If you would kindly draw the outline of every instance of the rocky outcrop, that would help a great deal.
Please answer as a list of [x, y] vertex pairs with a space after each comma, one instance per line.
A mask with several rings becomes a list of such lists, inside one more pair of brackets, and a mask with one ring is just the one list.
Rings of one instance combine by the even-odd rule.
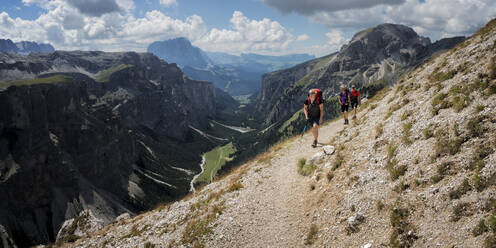
[[328, 98], [337, 94], [340, 83], [350, 86], [354, 84], [358, 87], [366, 86], [381, 80], [388, 84], [392, 84], [400, 73], [423, 61], [435, 52], [444, 49], [448, 49], [459, 43], [463, 38], [446, 39], [432, 44], [429, 39], [418, 35], [413, 29], [402, 25], [388, 24], [382, 24], [355, 34], [351, 41], [342, 47], [338, 53], [307, 62], [288, 69], [279, 71], [264, 75], [262, 82], [262, 88], [258, 97], [258, 111], [267, 118], [265, 124], [269, 125], [278, 121], [286, 119], [302, 107], [302, 103], [306, 96], [306, 91], [311, 88], [318, 88], [323, 89], [324, 97]]

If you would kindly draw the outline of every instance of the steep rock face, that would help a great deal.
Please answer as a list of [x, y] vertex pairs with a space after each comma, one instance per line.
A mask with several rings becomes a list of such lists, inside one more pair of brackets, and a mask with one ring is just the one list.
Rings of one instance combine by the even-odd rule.
[[324, 96], [327, 98], [336, 94], [341, 83], [350, 86], [354, 84], [358, 87], [365, 86], [380, 80], [393, 83], [398, 74], [419, 63], [438, 50], [450, 48], [459, 42], [464, 38], [457, 38], [431, 44], [428, 38], [421, 37], [410, 28], [402, 25], [388, 24], [383, 24], [357, 33], [350, 42], [342, 47], [339, 52], [298, 65], [292, 68], [264, 75], [262, 82], [262, 88], [258, 98], [259, 103], [257, 108], [266, 118], [267, 125], [283, 120], [300, 108], [305, 97], [308, 89], [316, 87], [324, 90]]
[[131, 199], [128, 189], [131, 183], [130, 178], [138, 154], [132, 137], [108, 108], [92, 107], [84, 86], [67, 83], [62, 84], [12, 87], [0, 94], [0, 106], [2, 114], [0, 118], [0, 193], [5, 200], [0, 202], [0, 221], [10, 232], [13, 239], [22, 247], [33, 244], [53, 241], [61, 224], [65, 219], [85, 208], [99, 208], [100, 215], [110, 217], [133, 208], [130, 203]]

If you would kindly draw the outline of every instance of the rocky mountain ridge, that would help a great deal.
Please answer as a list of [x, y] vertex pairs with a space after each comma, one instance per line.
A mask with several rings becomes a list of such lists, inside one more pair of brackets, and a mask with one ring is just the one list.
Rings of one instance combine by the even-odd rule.
[[23, 41], [14, 43], [14, 42], [9, 39], [0, 39], [0, 52], [20, 53], [23, 54], [35, 53], [46, 52], [51, 52], [55, 51], [55, 50], [52, 45], [48, 44], [39, 44], [35, 42], [27, 41]]
[[349, 126], [343, 126], [341, 118], [321, 127], [320, 138], [323, 147], [311, 148], [311, 134], [286, 140], [236, 170], [185, 199], [134, 217], [120, 219], [98, 231], [86, 235], [73, 243], [65, 243], [63, 247], [115, 247], [157, 246], [166, 247], [258, 247], [262, 246], [299, 247], [308, 246], [327, 247], [493, 247], [496, 243], [496, 146], [496, 128], [494, 116], [496, 110], [496, 20], [493, 20], [469, 39], [399, 77], [397, 85], [381, 90], [362, 105], [357, 119]]
[[402, 25], [392, 24], [382, 24], [355, 34], [350, 42], [342, 47], [339, 52], [297, 65], [291, 68], [264, 75], [262, 82], [262, 88], [258, 97], [258, 111], [266, 117], [266, 126], [279, 121], [285, 121], [299, 109], [307, 94], [301, 94], [311, 88], [319, 88], [324, 89], [324, 97], [329, 98], [338, 93], [339, 85], [344, 83], [348, 88], [352, 85], [361, 88], [376, 84], [385, 84], [392, 85], [401, 73], [422, 62], [433, 54], [444, 49], [448, 49], [463, 41], [464, 37], [459, 37], [442, 40], [432, 44], [429, 39], [418, 35], [413, 29]]

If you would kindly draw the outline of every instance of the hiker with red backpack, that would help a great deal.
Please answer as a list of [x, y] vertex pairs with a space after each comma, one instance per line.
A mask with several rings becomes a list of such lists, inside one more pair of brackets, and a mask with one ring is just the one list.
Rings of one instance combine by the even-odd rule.
[[318, 142], [318, 131], [319, 125], [321, 125], [323, 121], [324, 111], [323, 105], [324, 101], [322, 98], [322, 92], [318, 89], [311, 89], [308, 94], [308, 99], [304, 103], [304, 111], [305, 117], [307, 121], [312, 127], [312, 132], [314, 139], [313, 144], [312, 142], [312, 147], [316, 147]]
[[349, 110], [350, 97], [349, 90], [344, 87], [346, 86], [342, 85], [340, 87], [339, 99], [339, 101], [341, 105], [341, 111], [343, 114], [344, 119], [344, 123], [345, 125], [349, 124], [348, 117], [347, 119], [348, 108]]
[[357, 109], [359, 104], [360, 106], [361, 102], [360, 93], [356, 88], [354, 84], [350, 93], [351, 107], [353, 109], [354, 113], [353, 119], [356, 119]]

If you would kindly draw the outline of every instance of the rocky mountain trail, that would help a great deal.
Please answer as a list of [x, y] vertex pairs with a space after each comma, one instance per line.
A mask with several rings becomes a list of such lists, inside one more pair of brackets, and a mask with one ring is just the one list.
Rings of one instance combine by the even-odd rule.
[[310, 133], [292, 138], [275, 145], [269, 150], [183, 199], [129, 219], [117, 221], [97, 232], [86, 235], [75, 242], [62, 245], [71, 247], [333, 247], [494, 247], [496, 224], [496, 134], [496, 65], [496, 26], [494, 20], [471, 38], [448, 52], [443, 53], [404, 75], [396, 86], [383, 89], [361, 106], [358, 117], [347, 127], [338, 119], [327, 123], [321, 127], [319, 136], [322, 143], [318, 148], [311, 148], [312, 137]]

